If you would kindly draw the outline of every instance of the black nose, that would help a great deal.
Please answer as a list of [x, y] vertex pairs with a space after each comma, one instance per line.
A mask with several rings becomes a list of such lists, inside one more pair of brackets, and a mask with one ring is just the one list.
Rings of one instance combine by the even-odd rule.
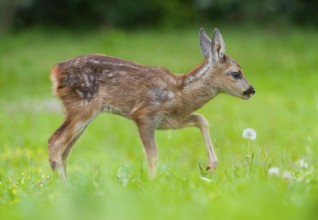
[[253, 95], [257, 92], [255, 90], [251, 85], [250, 90], [251, 88], [251, 92]]
[[251, 85], [248, 90], [244, 91], [244, 95], [254, 95], [255, 94], [255, 90]]

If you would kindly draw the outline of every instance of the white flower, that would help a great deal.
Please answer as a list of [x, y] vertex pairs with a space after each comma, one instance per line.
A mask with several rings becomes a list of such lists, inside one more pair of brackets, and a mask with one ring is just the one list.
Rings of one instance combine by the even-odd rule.
[[256, 131], [254, 129], [250, 128], [247, 128], [243, 130], [243, 135], [242, 133], [243, 138], [253, 140], [257, 139], [256, 138]]
[[278, 176], [280, 172], [279, 168], [277, 167], [270, 167], [268, 171], [268, 174], [274, 176]]
[[290, 181], [294, 178], [293, 177], [292, 173], [288, 171], [284, 171], [282, 175], [282, 178], [288, 181]]
[[300, 159], [297, 163], [300, 168], [307, 169], [308, 168], [308, 164], [307, 161], [306, 163], [304, 159]]

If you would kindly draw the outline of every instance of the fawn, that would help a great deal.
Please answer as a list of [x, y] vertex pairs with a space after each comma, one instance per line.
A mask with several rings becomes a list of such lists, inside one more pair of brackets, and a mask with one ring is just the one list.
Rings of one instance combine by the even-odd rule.
[[256, 92], [245, 78], [239, 64], [225, 54], [225, 45], [220, 31], [215, 29], [211, 41], [202, 27], [200, 33], [200, 45], [201, 51], [205, 58], [201, 64], [186, 74], [174, 74], [161, 67], [151, 67], [138, 64], [117, 58], [103, 55], [84, 55], [56, 64], [53, 68], [50, 76], [52, 81], [55, 94], [60, 97], [65, 108], [65, 121], [53, 134], [48, 141], [49, 160], [52, 170], [58, 172], [61, 179], [66, 179], [66, 171], [67, 159], [72, 147], [92, 120], [100, 113], [104, 112], [116, 114], [125, 117], [134, 121], [138, 129], [148, 164], [149, 175], [152, 179], [156, 174], [156, 165], [158, 158], [158, 151], [155, 139], [155, 129], [175, 129], [195, 126], [200, 129], [203, 136], [208, 156], [208, 163], [207, 170], [215, 170], [218, 161], [211, 142], [207, 121], [202, 115], [192, 113], [200, 108], [219, 93], [226, 93], [244, 99], [248, 99]]

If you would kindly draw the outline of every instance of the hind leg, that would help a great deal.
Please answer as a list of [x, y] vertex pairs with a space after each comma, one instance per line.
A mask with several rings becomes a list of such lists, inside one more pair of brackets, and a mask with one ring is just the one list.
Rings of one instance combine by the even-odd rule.
[[67, 118], [65, 120], [61, 126], [56, 130], [48, 140], [48, 146], [49, 160], [51, 168], [53, 172], [57, 171], [59, 173], [59, 177], [64, 180], [66, 179], [65, 172], [64, 174], [63, 168], [63, 164], [61, 156], [63, 151], [63, 147], [65, 144], [66, 140], [66, 136], [70, 136], [69, 131], [70, 123]]
[[80, 133], [74, 137], [74, 139], [68, 144], [63, 153], [62, 156], [63, 172], [64, 170], [65, 177], [67, 177], [67, 159], [72, 148], [77, 141], [84, 132], [87, 126], [86, 126], [82, 129], [81, 129]]
[[59, 176], [62, 180], [66, 180], [66, 167], [67, 157], [72, 147], [84, 131], [87, 126], [96, 116], [96, 112], [88, 112], [83, 111], [74, 113], [68, 113], [64, 122], [53, 134], [48, 140], [49, 160], [53, 172], [58, 171]]

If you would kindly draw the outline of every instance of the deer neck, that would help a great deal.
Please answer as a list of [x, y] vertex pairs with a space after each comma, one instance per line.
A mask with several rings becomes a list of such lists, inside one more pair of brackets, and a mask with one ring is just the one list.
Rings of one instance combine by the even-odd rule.
[[212, 68], [207, 59], [199, 65], [194, 69], [188, 73], [183, 75], [183, 89], [182, 89], [184, 101], [186, 104], [191, 106], [193, 110], [197, 110], [218, 94], [219, 92], [214, 82], [213, 78], [213, 74], [211, 74], [211, 68]]

